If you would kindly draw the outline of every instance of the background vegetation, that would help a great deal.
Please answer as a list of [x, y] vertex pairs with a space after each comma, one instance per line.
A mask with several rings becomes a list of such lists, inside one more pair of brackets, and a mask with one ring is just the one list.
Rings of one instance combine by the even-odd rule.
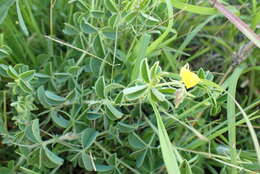
[[[260, 67], [260, 49], [249, 41], [260, 44], [259, 39], [251, 34], [242, 33], [208, 1], [181, 0], [60, 0], [0, 0], [0, 110], [0, 174], [27, 173], [33, 174], [42, 173], [131, 173], [139, 174], [147, 173], [154, 174], [165, 173], [173, 168], [181, 173], [193, 174], [260, 173], [260, 157], [257, 136], [259, 139]], [[255, 0], [227, 0], [220, 2], [230, 11], [237, 15], [258, 34], [260, 26], [260, 3]], [[208, 86], [198, 85], [191, 89], [186, 90], [180, 80], [179, 71], [187, 62], [200, 78], [220, 84], [230, 95], [217, 90], [208, 81]], [[243, 109], [237, 109], [233, 96]], [[163, 158], [161, 149], [166, 150]]]

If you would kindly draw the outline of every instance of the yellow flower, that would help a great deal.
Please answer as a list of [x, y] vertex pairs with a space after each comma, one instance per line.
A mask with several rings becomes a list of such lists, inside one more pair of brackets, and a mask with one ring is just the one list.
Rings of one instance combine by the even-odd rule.
[[181, 68], [180, 73], [180, 75], [182, 79], [182, 81], [185, 85], [187, 89], [188, 89], [195, 86], [196, 85], [201, 81], [199, 77], [194, 73], [189, 70], [188, 65], [185, 65], [185, 66]]

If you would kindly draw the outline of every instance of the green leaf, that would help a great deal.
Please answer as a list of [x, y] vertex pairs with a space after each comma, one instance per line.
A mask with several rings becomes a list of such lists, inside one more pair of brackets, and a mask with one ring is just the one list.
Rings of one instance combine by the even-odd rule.
[[149, 15], [141, 12], [141, 15], [148, 20], [155, 22], [158, 22], [156, 23], [160, 22], [160, 21], [152, 16]]
[[159, 72], [160, 72], [159, 69], [160, 69], [159, 66], [159, 62], [157, 62], [159, 61], [155, 62], [151, 68], [150, 73], [151, 71], [151, 78], [154, 79], [155, 79]]
[[15, 172], [13, 170], [5, 167], [0, 167], [0, 173], [3, 174], [12, 174]]
[[117, 127], [118, 128], [120, 132], [124, 133], [128, 133], [133, 132], [136, 128], [134, 125], [128, 124], [122, 122], [118, 122]]
[[69, 126], [70, 121], [67, 120], [61, 116], [55, 111], [51, 111], [50, 114], [53, 122], [59, 126], [59, 127], [66, 128]]
[[115, 40], [116, 36], [116, 34], [114, 30], [110, 27], [106, 27], [102, 28], [102, 34], [107, 38], [113, 40]]
[[152, 94], [152, 98], [156, 101], [165, 101], [166, 100], [164, 94], [163, 94], [155, 88], [152, 88], [151, 90]]
[[87, 34], [91, 34], [96, 33], [98, 32], [96, 28], [87, 22], [83, 21], [82, 21], [80, 25], [81, 30], [85, 33]]
[[45, 95], [45, 91], [43, 86], [40, 86], [37, 90], [37, 96], [39, 101], [43, 106], [47, 107], [51, 107], [51, 104], [48, 103]]
[[135, 63], [132, 71], [131, 78], [132, 80], [136, 80], [138, 78], [140, 70], [140, 65], [142, 61], [145, 57], [146, 51], [147, 50], [151, 39], [151, 35], [147, 34], [144, 34], [140, 39], [136, 45], [132, 54], [128, 59], [127, 61], [132, 64], [133, 63]]
[[136, 167], [140, 168], [143, 164], [148, 151], [147, 147], [146, 149], [139, 150], [131, 154], [132, 157], [133, 155], [136, 159]]
[[111, 120], [115, 120], [120, 119], [123, 115], [123, 113], [122, 113], [111, 104], [109, 103], [107, 104], [106, 105], [106, 112], [108, 116]]
[[34, 121], [33, 119], [32, 126], [32, 132], [35, 138], [38, 142], [41, 142], [42, 140], [40, 135], [39, 120], [40, 119], [35, 119]]
[[8, 69], [8, 66], [3, 64], [0, 64], [0, 75], [4, 77], [9, 77], [7, 73]]
[[155, 113], [158, 127], [158, 133], [161, 149], [162, 153], [166, 168], [168, 172], [168, 173], [181, 174], [179, 169], [176, 157], [174, 151], [177, 151], [175, 147], [171, 142], [169, 138], [168, 134], [164, 125], [162, 119], [158, 110], [155, 104], [151, 101], [152, 106]]
[[[236, 91], [238, 81], [241, 74], [245, 68], [246, 67], [245, 64], [243, 64], [239, 66], [235, 68], [235, 69], [230, 77], [231, 81], [230, 80], [228, 91], [230, 95], [228, 95], [227, 100], [227, 110], [228, 130], [228, 138], [229, 142], [230, 158], [232, 164], [237, 164], [237, 155], [238, 153], [236, 147], [236, 131], [237, 133], [236, 126], [236, 120], [235, 116], [236, 110], [235, 101], [234, 103], [233, 98], [235, 98], [237, 90]], [[217, 113], [221, 108], [217, 103], [215, 107], [214, 107]], [[260, 155], [260, 152], [259, 150], [259, 154], [257, 155]], [[257, 160], [260, 160], [260, 156], [259, 156], [259, 159]], [[231, 170], [235, 170], [235, 171], [237, 170], [233, 169]], [[259, 148], [259, 144], [258, 147], [256, 148]], [[259, 162], [260, 165], [260, 161], [257, 162]]]
[[175, 88], [169, 87], [162, 87], [164, 88], [160, 88], [159, 91], [164, 94], [168, 94], [173, 95], [177, 90]]
[[93, 171], [94, 168], [93, 168], [90, 156], [88, 155], [84, 152], [84, 154], [83, 152], [81, 157], [82, 157], [83, 164], [86, 170], [89, 171]]
[[29, 82], [25, 81], [22, 79], [21, 79], [17, 81], [18, 85], [25, 93], [29, 93], [29, 94], [33, 91], [33, 87], [31, 86]]
[[70, 67], [69, 67], [67, 71], [71, 74], [73, 75], [77, 75], [77, 74], [81, 68], [78, 66], [72, 66]]
[[87, 119], [90, 120], [95, 120], [102, 117], [102, 115], [98, 113], [87, 113]]
[[[18, 167], [27, 174], [41, 174], [39, 173], [34, 171], [23, 167]], [[2, 174], [2, 173], [1, 172], [1, 174]], [[3, 174], [4, 174], [4, 173], [3, 172]]]
[[20, 74], [19, 73], [19, 78], [20, 78], [26, 81], [31, 81], [29, 80], [33, 79], [35, 72], [35, 70], [32, 70], [24, 72]]
[[5, 45], [0, 46], [3, 48], [0, 48], [0, 60], [6, 58], [10, 56], [12, 52], [11, 48]]
[[118, 162], [117, 158], [117, 154], [115, 153], [113, 154], [109, 157], [107, 162], [108, 162], [109, 165], [113, 166], [117, 166]]
[[93, 44], [94, 46], [94, 50], [96, 55], [102, 58], [103, 57], [105, 57], [105, 51], [103, 43], [100, 35], [98, 34], [95, 39]]
[[123, 20], [128, 24], [130, 24], [132, 21], [133, 23], [133, 21], [136, 17], [138, 14], [138, 12], [131, 12], [129, 13], [125, 16], [124, 16]]
[[124, 95], [123, 92], [120, 92], [116, 97], [114, 101], [116, 104], [120, 104], [123, 100]]
[[96, 170], [99, 172], [107, 172], [112, 170], [115, 168], [112, 166], [104, 165], [96, 164], [95, 167], [96, 165]]
[[105, 7], [112, 13], [114, 12], [117, 13], [119, 11], [118, 8], [113, 0], [104, 0]]
[[201, 6], [193, 5], [181, 2], [180, 0], [171, 0], [171, 2], [174, 8], [176, 8], [186, 11], [199, 14], [208, 15], [213, 15], [218, 14], [218, 11], [214, 8], [203, 7]]
[[15, 0], [0, 0], [0, 24], [2, 24], [8, 13], [8, 11], [13, 4], [14, 4]]
[[117, 83], [111, 83], [105, 87], [105, 93], [106, 97], [108, 94], [113, 92], [113, 90], [116, 90], [125, 88], [126, 87], [122, 85]]
[[109, 19], [109, 21], [108, 21], [111, 27], [114, 28], [115, 28], [120, 25], [121, 17], [119, 14], [116, 14], [112, 15]]
[[33, 131], [32, 130], [32, 126], [30, 125], [31, 126], [27, 126], [25, 129], [25, 135], [27, 139], [34, 143], [39, 143], [39, 142], [34, 135]]
[[95, 141], [99, 133], [94, 129], [92, 128], [87, 128], [87, 129], [83, 131], [81, 138], [82, 144], [84, 148], [84, 149], [88, 149]]
[[14, 79], [18, 79], [18, 74], [12, 66], [9, 66], [7, 72], [7, 73], [9, 76], [10, 77]]
[[105, 98], [105, 84], [104, 77], [102, 76], [100, 77], [99, 78], [96, 82], [95, 86], [95, 90], [98, 97], [99, 96], [101, 98]]
[[105, 16], [105, 13], [103, 11], [97, 10], [91, 10], [91, 12], [90, 12], [93, 17], [97, 18], [101, 18]]
[[148, 59], [144, 59], [142, 62], [140, 68], [141, 66], [141, 71], [140, 69], [142, 78], [146, 83], [150, 83], [151, 82], [151, 78], [149, 66], [147, 60]]
[[147, 89], [147, 85], [142, 85], [138, 86], [127, 88], [123, 90], [124, 95], [128, 97], [128, 98], [132, 100], [137, 99], [144, 94]]
[[192, 171], [190, 166], [187, 160], [185, 160], [181, 163], [180, 168], [180, 170], [181, 174], [192, 174]]
[[19, 25], [25, 35], [25, 36], [29, 36], [29, 32], [27, 28], [23, 19], [22, 13], [21, 12], [19, 4], [19, 0], [16, 0], [16, 9], [18, 17]]
[[51, 151], [45, 146], [43, 147], [44, 149], [44, 151], [49, 160], [55, 164], [59, 166], [63, 164], [64, 160]]
[[45, 91], [45, 95], [47, 100], [48, 103], [48, 101], [55, 104], [60, 104], [65, 102], [66, 100], [66, 98], [62, 97], [57, 95], [52, 92], [48, 91]]
[[71, 25], [67, 23], [65, 23], [65, 28], [62, 30], [65, 35], [71, 35], [69, 36], [76, 35], [79, 33], [79, 32], [77, 28], [72, 25]]
[[142, 149], [146, 148], [146, 144], [139, 136], [134, 133], [130, 134], [128, 137], [128, 141], [130, 145], [134, 148], [138, 149]]
[[201, 79], [205, 79], [206, 78], [206, 74], [204, 70], [202, 69], [204, 68], [200, 68], [197, 73], [198, 77]]

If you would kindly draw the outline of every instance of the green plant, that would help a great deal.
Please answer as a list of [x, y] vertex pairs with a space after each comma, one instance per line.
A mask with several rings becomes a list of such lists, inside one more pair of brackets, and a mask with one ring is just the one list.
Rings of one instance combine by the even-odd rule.
[[[203, 2], [176, 0], [88, 0], [58, 0], [43, 1], [23, 0], [0, 0], [0, 133], [1, 137], [0, 150], [0, 174], [13, 173], [133, 173], [175, 174], [220, 173], [258, 173], [260, 159], [258, 138], [259, 134], [259, 87], [259, 48], [254, 47], [234, 25], [227, 23], [224, 16], [207, 1]], [[253, 0], [249, 9], [249, 2], [242, 0], [221, 2], [228, 14], [232, 12], [251, 25], [252, 30], [244, 32], [256, 45], [260, 43], [254, 32], [259, 32], [259, 3]], [[188, 62], [196, 73], [189, 72], [187, 76], [197, 79], [187, 86], [186, 81], [180, 71]]]

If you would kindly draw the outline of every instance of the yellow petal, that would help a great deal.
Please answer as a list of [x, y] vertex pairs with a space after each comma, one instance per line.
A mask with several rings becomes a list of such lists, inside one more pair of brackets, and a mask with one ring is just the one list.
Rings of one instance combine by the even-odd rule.
[[184, 67], [182, 67], [180, 73], [180, 75], [182, 79], [182, 81], [185, 85], [187, 89], [193, 87], [199, 83], [200, 82], [200, 78], [194, 73], [192, 72], [188, 69]]

